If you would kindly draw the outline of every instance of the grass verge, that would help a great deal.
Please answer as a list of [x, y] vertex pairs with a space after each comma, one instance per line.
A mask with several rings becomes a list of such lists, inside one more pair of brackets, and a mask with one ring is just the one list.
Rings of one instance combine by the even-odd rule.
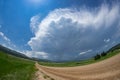
[[87, 60], [79, 61], [75, 62], [77, 61], [69, 62], [62, 63], [48, 62], [39, 62], [40, 65], [48, 66], [55, 67], [67, 67], [80, 66], [94, 63], [104, 60], [118, 54], [119, 52], [120, 54], [120, 50], [119, 49], [112, 52], [110, 52], [105, 56], [104, 56], [97, 60], [93, 60], [95, 59], [93, 58]]
[[29, 60], [24, 59], [15, 57], [4, 53], [5, 52], [0, 52], [0, 80], [31, 80], [34, 75], [35, 71], [34, 62], [33, 62]]

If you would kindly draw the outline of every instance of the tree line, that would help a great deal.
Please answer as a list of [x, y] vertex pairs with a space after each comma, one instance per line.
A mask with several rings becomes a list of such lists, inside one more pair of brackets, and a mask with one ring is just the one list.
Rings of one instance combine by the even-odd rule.
[[94, 60], [97, 60], [101, 58], [102, 57], [107, 55], [107, 52], [102, 52], [101, 54], [97, 54], [94, 56]]

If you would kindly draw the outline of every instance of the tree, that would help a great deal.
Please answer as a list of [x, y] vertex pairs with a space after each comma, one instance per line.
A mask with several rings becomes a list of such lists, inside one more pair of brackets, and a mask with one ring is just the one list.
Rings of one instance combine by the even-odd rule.
[[94, 55], [94, 60], [97, 60], [101, 58], [101, 57], [98, 53], [95, 57]]
[[104, 52], [103, 53], [102, 51], [101, 56], [106, 56], [108, 54]]

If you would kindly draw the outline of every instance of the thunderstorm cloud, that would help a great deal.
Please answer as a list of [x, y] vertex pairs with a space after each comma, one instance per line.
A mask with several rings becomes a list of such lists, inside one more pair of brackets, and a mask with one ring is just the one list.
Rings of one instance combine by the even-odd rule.
[[33, 16], [31, 19], [31, 27], [34, 34], [34, 38], [33, 36], [28, 43], [32, 50], [28, 52], [28, 55], [31, 55], [35, 57], [52, 60], [57, 61], [65, 60], [84, 59], [94, 56], [97, 53], [108, 50], [109, 48], [118, 43], [119, 43], [120, 39], [120, 15], [120, 8], [119, 4], [117, 4], [110, 6], [106, 4], [102, 4], [102, 5], [96, 8], [92, 9], [82, 8], [78, 9], [68, 8], [60, 8], [50, 12], [44, 19], [40, 21], [40, 15]]

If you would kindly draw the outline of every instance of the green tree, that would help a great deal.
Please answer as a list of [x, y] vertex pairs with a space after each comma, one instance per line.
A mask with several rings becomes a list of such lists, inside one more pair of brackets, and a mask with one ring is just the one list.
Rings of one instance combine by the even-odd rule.
[[106, 56], [108, 54], [104, 52], [103, 53], [102, 51], [101, 56]]
[[94, 60], [97, 60], [101, 58], [101, 55], [98, 54], [94, 56]]

